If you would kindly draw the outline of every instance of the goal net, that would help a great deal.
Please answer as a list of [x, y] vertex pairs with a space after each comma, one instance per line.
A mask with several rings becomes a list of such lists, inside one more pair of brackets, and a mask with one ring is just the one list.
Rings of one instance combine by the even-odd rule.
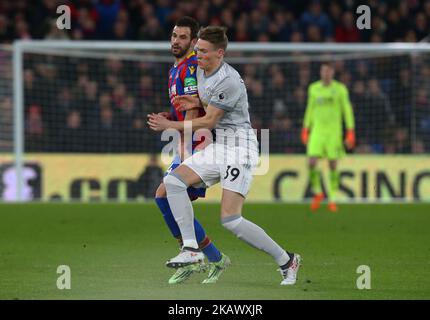
[[[84, 42], [26, 41], [16, 43], [14, 49], [15, 59], [13, 62], [11, 48], [0, 49], [0, 152], [12, 154], [21, 181], [27, 167], [22, 165], [25, 154], [70, 154], [108, 156], [135, 154], [159, 154], [164, 143], [159, 134], [152, 132], [146, 124], [146, 114], [170, 110], [167, 87], [168, 71], [173, 62], [168, 43]], [[255, 129], [270, 128], [270, 154], [304, 154], [305, 150], [299, 139], [306, 103], [308, 84], [319, 79], [319, 68], [322, 61], [332, 61], [335, 67], [335, 78], [346, 84], [355, 113], [357, 140], [356, 154], [421, 154], [430, 152], [430, 46], [421, 44], [353, 45], [319, 44], [230, 44], [226, 60], [239, 71], [247, 86], [252, 124]], [[9, 197], [24, 197], [26, 183], [17, 185]], [[10, 161], [2, 160], [3, 171], [10, 166]], [[89, 193], [96, 189], [87, 180]], [[109, 164], [99, 164], [106, 170], [112, 170]], [[12, 122], [14, 111], [16, 115], [14, 126]], [[6, 189], [4, 181], [0, 190]], [[85, 166], [91, 159], [79, 165]]]

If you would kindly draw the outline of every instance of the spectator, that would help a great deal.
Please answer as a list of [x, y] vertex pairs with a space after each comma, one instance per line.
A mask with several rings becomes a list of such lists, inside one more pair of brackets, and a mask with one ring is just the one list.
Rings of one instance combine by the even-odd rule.
[[31, 151], [36, 150], [44, 150], [44, 146], [46, 145], [46, 140], [42, 118], [41, 110], [40, 106], [36, 105], [31, 105], [27, 116], [25, 132], [27, 136], [26, 138], [28, 142], [26, 146], [27, 150]]
[[[13, 130], [7, 130], [7, 128], [12, 128], [11, 124], [13, 123], [13, 105], [11, 97], [8, 97], [0, 99], [0, 139], [0, 152], [13, 152]], [[46, 144], [43, 145], [46, 146]]]
[[30, 69], [25, 69], [23, 79], [24, 77], [24, 85], [25, 89], [24, 96], [24, 102], [26, 106], [27, 106], [35, 104], [39, 104], [40, 102], [38, 98], [38, 94], [41, 93], [37, 90], [38, 88], [36, 87], [35, 80], [34, 71]]
[[329, 5], [329, 9], [328, 9], [330, 21], [331, 21], [332, 25], [336, 26], [340, 26], [342, 23], [342, 9], [338, 2], [331, 2]]
[[13, 36], [10, 30], [9, 24], [9, 20], [6, 15], [2, 14], [0, 14], [0, 43], [9, 42], [13, 37]]
[[150, 155], [147, 166], [145, 168], [144, 172], [138, 177], [137, 184], [138, 188], [142, 194], [146, 199], [153, 199], [155, 195], [155, 191], [156, 191], [164, 175], [164, 172], [158, 163], [157, 156], [153, 154], [154, 155]]
[[379, 36], [381, 40], [380, 42], [382, 42], [382, 39], [384, 39], [385, 33], [387, 29], [387, 26], [384, 20], [384, 19], [379, 16], [372, 16], [371, 31], [372, 29], [372, 36]]
[[[145, 0], [139, 1], [105, 0], [92, 1], [88, 0], [79, 0], [68, 2], [72, 15], [72, 31], [67, 32], [56, 30], [53, 23], [58, 16], [56, 12], [56, 1], [44, 1], [33, 3], [22, 1], [3, 0], [2, 3], [7, 3], [0, 15], [0, 42], [10, 42], [15, 38], [63, 38], [67, 36], [73, 39], [165, 40], [176, 20], [183, 15], [191, 15], [197, 18], [201, 25], [215, 24], [228, 26], [229, 41], [265, 41], [267, 37], [272, 41], [287, 41], [298, 42], [307, 37], [312, 41], [321, 38], [321, 41], [333, 41], [350, 42], [363, 40], [370, 41], [372, 33], [378, 35], [373, 37], [373, 41], [412, 41], [416, 37], [419, 41], [428, 35], [428, 21], [430, 17], [430, 1], [420, 0], [409, 2], [405, 0], [388, 7], [387, 2], [372, 2], [372, 32], [366, 31], [358, 32], [356, 28], [351, 28], [355, 19], [351, 2], [329, 2], [325, 8], [320, 0], [311, 0], [307, 8], [300, 2], [290, 5], [268, 0], [258, 1], [242, 1], [238, 3], [223, 0], [187, 1], [156, 0], [150, 1]], [[256, 38], [248, 39], [249, 34]]]
[[70, 38], [69, 37], [65, 30], [60, 29], [57, 27], [56, 20], [52, 20], [49, 25], [49, 32], [46, 34], [45, 39], [50, 40], [67, 40]]
[[385, 40], [391, 42], [400, 41], [404, 35], [405, 30], [407, 29], [408, 25], [401, 22], [399, 12], [395, 9], [394, 8], [389, 11], [388, 16], [387, 29], [385, 35]]
[[423, 39], [428, 36], [430, 32], [429, 29], [428, 19], [424, 13], [421, 12], [416, 15], [415, 22], [415, 31], [418, 41], [422, 40]]
[[349, 12], [345, 12], [342, 17], [342, 24], [337, 26], [335, 30], [335, 38], [336, 42], [360, 42], [360, 33], [358, 29], [355, 24], [355, 20], [353, 15]]
[[276, 70], [273, 74], [269, 82], [269, 85], [267, 89], [267, 96], [268, 100], [266, 103], [266, 113], [270, 115], [270, 119], [273, 116], [277, 117], [278, 116], [286, 115], [286, 110], [285, 95], [284, 91], [286, 86], [285, 78], [282, 72]]
[[171, 14], [173, 10], [171, 6], [171, 4], [169, 0], [157, 0], [157, 8], [155, 11], [155, 13], [162, 26], [166, 26], [168, 22], [168, 18], [170, 14]]
[[[294, 141], [296, 138], [298, 140], [298, 135], [294, 135], [294, 129], [291, 121], [288, 117], [284, 116], [280, 118], [273, 119], [273, 122], [271, 126], [270, 135], [270, 153], [284, 153], [297, 151], [292, 148], [291, 144], [286, 144], [284, 140]], [[300, 143], [298, 142], [297, 143], [293, 143], [293, 145], [297, 145]]]
[[95, 138], [95, 150], [99, 152], [111, 152], [115, 150], [115, 146], [119, 145], [120, 140], [118, 140], [118, 129], [116, 124], [114, 121], [114, 113], [111, 107], [103, 107], [100, 111], [100, 117], [98, 127]]
[[83, 94], [80, 100], [79, 105], [79, 109], [81, 113], [82, 117], [82, 125], [85, 130], [94, 130], [94, 126], [95, 120], [99, 115], [100, 112], [98, 104], [98, 84], [94, 81], [90, 81], [84, 89]]
[[112, 39], [113, 33], [113, 28], [119, 12], [120, 10], [121, 0], [100, 0], [95, 4], [95, 8], [98, 16], [97, 29], [96, 27], [97, 35], [102, 39]]
[[412, 92], [413, 88], [410, 86], [412, 85], [411, 72], [407, 68], [400, 70], [399, 75], [395, 80], [391, 96], [391, 104], [393, 107], [394, 116], [397, 124], [403, 127], [409, 127], [411, 122], [412, 105], [411, 104], [413, 95]]
[[[292, 98], [289, 102], [286, 103], [290, 106], [291, 112], [291, 116], [290, 117], [292, 120], [296, 128], [301, 128], [302, 124], [302, 120], [304, 115], [304, 113], [306, 106], [307, 101], [306, 100], [306, 90], [303, 86], [298, 86], [294, 89], [293, 93]], [[292, 115], [299, 115], [299, 117], [293, 117]]]
[[74, 30], [79, 30], [83, 38], [88, 39], [94, 39], [98, 37], [96, 33], [96, 21], [98, 14], [97, 12], [90, 12], [89, 8], [84, 7], [79, 9], [78, 10], [76, 14], [76, 20]]
[[130, 32], [129, 32], [127, 23], [122, 21], [117, 21], [114, 26], [113, 31], [113, 40], [130, 40]]
[[[248, 26], [249, 31], [251, 35], [259, 35], [263, 33], [267, 33], [269, 28], [269, 21], [268, 17], [261, 15], [259, 11], [255, 9], [250, 13], [250, 20]], [[252, 40], [256, 40], [255, 38]]]
[[382, 145], [383, 143], [383, 137], [386, 129], [391, 127], [394, 123], [394, 115], [392, 110], [390, 104], [388, 97], [381, 90], [378, 81], [375, 79], [370, 79], [368, 82], [368, 92], [366, 102], [366, 109], [368, 112], [367, 124], [366, 125], [372, 134], [369, 138], [373, 144]]
[[[333, 34], [332, 25], [328, 17], [322, 10], [321, 4], [319, 0], [312, 0], [309, 6], [308, 10], [303, 13], [300, 19], [300, 23], [303, 31], [309, 33], [310, 29], [312, 34], [320, 34], [322, 39], [330, 38]], [[310, 25], [316, 28], [309, 29]], [[318, 29], [318, 31], [315, 30]]]
[[323, 42], [323, 39], [321, 34], [321, 30], [318, 26], [314, 25], [310, 25], [307, 27], [306, 34], [306, 41], [309, 42]]
[[240, 19], [236, 22], [235, 30], [234, 39], [239, 42], [250, 41], [251, 39], [247, 28], [248, 24], [247, 16], [243, 15], [242, 15]]
[[85, 151], [85, 146], [86, 138], [85, 131], [82, 130], [81, 121], [81, 113], [77, 110], [71, 110], [67, 115], [66, 123], [66, 127], [62, 131], [61, 136], [61, 140], [58, 140], [62, 143], [59, 147], [61, 151], [66, 152], [81, 152]]
[[140, 28], [138, 39], [140, 40], [155, 41], [153, 40], [165, 39], [165, 34], [157, 19], [155, 17], [151, 17], [145, 25]]
[[268, 123], [271, 118], [271, 111], [267, 107], [267, 101], [268, 97], [265, 93], [264, 86], [260, 80], [255, 80], [251, 82], [249, 93], [249, 100], [250, 108], [251, 112], [255, 114], [261, 122], [263, 127], [267, 127]]

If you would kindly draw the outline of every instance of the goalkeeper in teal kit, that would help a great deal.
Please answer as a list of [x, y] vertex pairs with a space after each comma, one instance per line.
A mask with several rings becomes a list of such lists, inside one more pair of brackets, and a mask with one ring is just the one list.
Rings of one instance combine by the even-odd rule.
[[[314, 195], [312, 200], [311, 209], [314, 211], [318, 209], [322, 200], [324, 199], [324, 195], [322, 191], [320, 178], [321, 174], [317, 167], [318, 159], [323, 158], [328, 159], [330, 171], [329, 176], [328, 201], [328, 207], [330, 211], [337, 212], [336, 197], [339, 186], [339, 174], [337, 170], [337, 161], [345, 155], [344, 142], [348, 149], [353, 149], [355, 145], [355, 124], [353, 111], [349, 98], [348, 90], [346, 86], [340, 82], [333, 79], [334, 73], [334, 69], [332, 65], [328, 63], [322, 63], [320, 70], [321, 80], [311, 83], [308, 89], [308, 101], [303, 123], [303, 128], [301, 134], [301, 140], [307, 147], [307, 155], [309, 158], [309, 171], [312, 190]], [[346, 136], [343, 140], [343, 120], [345, 122]]]

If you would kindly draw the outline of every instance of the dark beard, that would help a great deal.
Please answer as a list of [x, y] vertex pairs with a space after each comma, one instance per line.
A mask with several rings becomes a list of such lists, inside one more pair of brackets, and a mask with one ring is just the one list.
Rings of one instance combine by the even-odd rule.
[[176, 54], [172, 52], [173, 56], [177, 58], [181, 58], [184, 57], [189, 49], [190, 46], [186, 47], [188, 48], [185, 48], [177, 53]]

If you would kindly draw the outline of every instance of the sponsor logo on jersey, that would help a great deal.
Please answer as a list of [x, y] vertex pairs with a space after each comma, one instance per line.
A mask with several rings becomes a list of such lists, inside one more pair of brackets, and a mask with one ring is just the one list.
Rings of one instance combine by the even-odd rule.
[[184, 86], [197, 86], [197, 82], [196, 78], [192, 77], [188, 77], [184, 79]]
[[197, 90], [197, 86], [186, 86], [188, 87], [184, 87], [184, 93], [197, 92], [198, 88]]

